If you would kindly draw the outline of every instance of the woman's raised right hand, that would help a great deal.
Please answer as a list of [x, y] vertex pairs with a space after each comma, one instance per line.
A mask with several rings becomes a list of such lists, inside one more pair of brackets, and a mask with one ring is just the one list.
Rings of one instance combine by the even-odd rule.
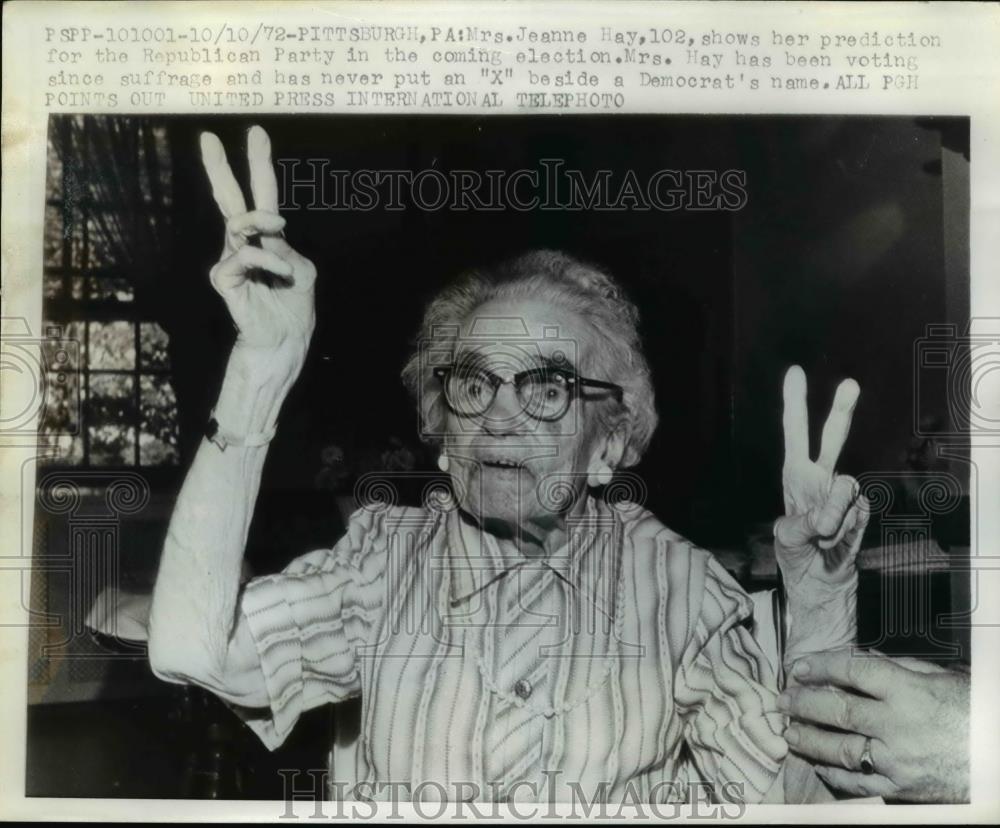
[[[252, 126], [247, 135], [247, 150], [254, 209], [248, 210], [240, 187], [230, 167], [222, 144], [215, 134], [207, 132], [201, 134], [202, 161], [212, 186], [213, 195], [225, 221], [225, 239], [221, 259], [210, 271], [211, 283], [224, 300], [239, 332], [230, 362], [253, 385], [287, 389], [301, 370], [315, 325], [314, 287], [316, 276], [315, 265], [288, 245], [282, 233], [286, 222], [279, 214], [277, 181], [272, 163], [270, 138], [260, 126]], [[260, 238], [260, 248], [250, 243], [252, 237]]]

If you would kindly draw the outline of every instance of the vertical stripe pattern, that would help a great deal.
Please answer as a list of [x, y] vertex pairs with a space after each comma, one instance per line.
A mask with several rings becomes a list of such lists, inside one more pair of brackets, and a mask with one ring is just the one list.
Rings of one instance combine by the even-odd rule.
[[[367, 780], [376, 797], [410, 797], [417, 786], [435, 798], [489, 799], [524, 781], [517, 797], [546, 799], [556, 778], [556, 799], [571, 799], [570, 782], [589, 797], [603, 790], [619, 797], [627, 787], [662, 802], [678, 795], [667, 783], [687, 780], [690, 773], [717, 786], [737, 782], [748, 802], [760, 801], [774, 782], [785, 754], [773, 667], [746, 629], [753, 603], [710, 554], [690, 545], [646, 511], [628, 504], [613, 507], [591, 500], [587, 507], [587, 541], [574, 540], [553, 560], [500, 560], [495, 548], [486, 551], [485, 571], [470, 574], [468, 548], [459, 549], [457, 515], [400, 507], [355, 513], [345, 536], [333, 548], [304, 555], [279, 574], [255, 579], [245, 589], [225, 675], [201, 682], [226, 700], [271, 749], [281, 744], [304, 710], [361, 695], [362, 719], [356, 766], [333, 768], [337, 781]], [[267, 697], [268, 709], [244, 708], [241, 699]]]

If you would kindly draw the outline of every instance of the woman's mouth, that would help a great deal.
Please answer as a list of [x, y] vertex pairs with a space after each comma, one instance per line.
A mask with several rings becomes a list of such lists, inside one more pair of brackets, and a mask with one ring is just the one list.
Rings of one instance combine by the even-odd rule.
[[481, 460], [481, 463], [485, 466], [503, 469], [516, 469], [521, 467], [522, 463], [513, 459], [505, 458], [491, 458]]

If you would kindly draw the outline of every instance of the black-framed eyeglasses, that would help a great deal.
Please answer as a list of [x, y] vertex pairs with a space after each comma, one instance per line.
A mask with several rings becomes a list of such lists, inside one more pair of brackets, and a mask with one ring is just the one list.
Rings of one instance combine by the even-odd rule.
[[573, 399], [586, 387], [609, 391], [620, 404], [623, 400], [623, 388], [617, 384], [581, 377], [571, 370], [546, 366], [533, 368], [519, 372], [506, 380], [479, 365], [452, 365], [434, 367], [433, 373], [442, 384], [446, 401], [453, 412], [462, 417], [482, 416], [491, 406], [501, 385], [511, 383], [522, 410], [534, 419], [545, 421], [559, 420], [567, 413]]

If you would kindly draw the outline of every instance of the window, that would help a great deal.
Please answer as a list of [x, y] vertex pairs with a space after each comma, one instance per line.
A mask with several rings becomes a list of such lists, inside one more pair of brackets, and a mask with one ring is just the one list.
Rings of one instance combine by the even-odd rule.
[[90, 467], [173, 466], [179, 462], [176, 398], [171, 380], [168, 334], [141, 302], [142, 286], [136, 277], [154, 278], [158, 271], [149, 264], [162, 258], [161, 240], [169, 223], [170, 170], [166, 131], [142, 119], [64, 115], [50, 120], [44, 251], [44, 313], [47, 339], [56, 333], [61, 341], [46, 345], [46, 403], [39, 429], [49, 449], [48, 464]]

